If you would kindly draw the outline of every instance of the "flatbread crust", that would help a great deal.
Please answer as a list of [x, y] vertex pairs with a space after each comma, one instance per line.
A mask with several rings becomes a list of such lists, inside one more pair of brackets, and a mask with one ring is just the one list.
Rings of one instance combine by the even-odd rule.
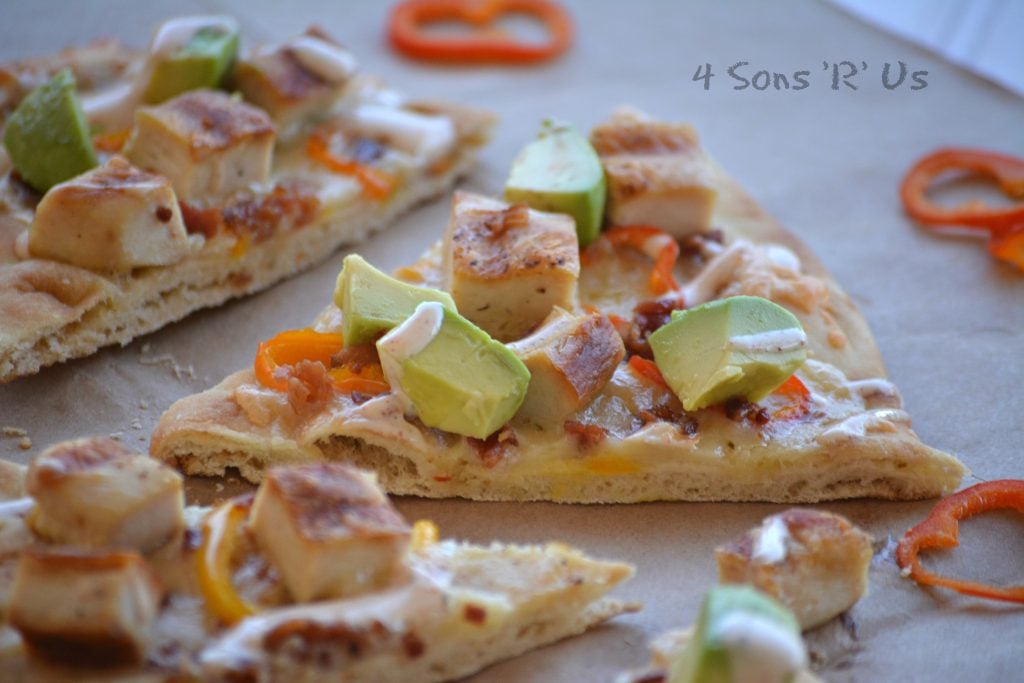
[[[583, 632], [621, 614], [638, 611], [639, 604], [607, 596], [613, 588], [632, 577], [635, 568], [625, 563], [595, 559], [560, 543], [525, 546], [500, 544], [481, 545], [434, 539], [409, 550], [403, 560], [406, 572], [394, 584], [345, 598], [275, 606], [266, 605], [232, 626], [222, 626], [207, 614], [196, 575], [196, 546], [208, 508], [186, 508], [186, 531], [143, 557], [165, 592], [158, 615], [142, 639], [146, 644], [144, 663], [119, 666], [100, 660], [85, 666], [56, 662], [29, 652], [18, 630], [7, 621], [13, 581], [23, 551], [41, 552], [52, 544], [31, 530], [25, 488], [13, 486], [0, 493], [0, 543], [0, 669], [10, 683], [88, 681], [146, 682], [193, 680], [216, 681], [261, 680], [343, 681], [373, 683], [452, 680], [470, 675], [491, 664]], [[232, 581], [243, 590], [281, 598], [280, 577], [251, 541], [243, 539], [247, 560], [238, 567]], [[101, 558], [111, 550], [53, 544], [59, 552], [77, 552]], [[24, 476], [24, 467], [0, 460], [0, 471]], [[98, 649], [107, 645], [102, 633], [95, 644]], [[85, 596], [82, 601], [106, 599], [102, 596]]]
[[[122, 344], [185, 317], [191, 312], [258, 291], [323, 261], [340, 246], [358, 242], [394, 223], [398, 217], [416, 205], [442, 194], [471, 169], [480, 148], [486, 143], [496, 118], [484, 110], [441, 102], [404, 100], [405, 108], [450, 118], [455, 132], [454, 148], [443, 164], [401, 167], [402, 183], [386, 201], [378, 201], [357, 192], [338, 198], [326, 184], [313, 189], [319, 208], [311, 221], [293, 225], [284, 219], [268, 238], [253, 239], [240, 246], [233, 237], [221, 235], [173, 265], [137, 268], [124, 274], [97, 272], [66, 263], [19, 256], [15, 242], [32, 221], [32, 211], [18, 202], [24, 191], [5, 177], [0, 184], [0, 320], [0, 383], [37, 372], [41, 367], [91, 354], [105, 345]], [[0, 68], [0, 116], [25, 94], [11, 73], [31, 82], [45, 81], [46, 75], [68, 65], [76, 71], [80, 86], [90, 86], [94, 71], [108, 79], [145, 55], [111, 42], [67, 51], [57, 56]], [[393, 100], [401, 97], [371, 78], [358, 76], [349, 87], [372, 99], [377, 92]], [[290, 172], [296, 163], [295, 154], [275, 155], [271, 179]], [[7, 176], [11, 164], [0, 148], [0, 174]], [[330, 179], [331, 172], [321, 169], [318, 177]], [[308, 179], [316, 174], [304, 169], [300, 176]]]
[[[672, 500], [808, 503], [858, 497], [910, 500], [933, 497], [953, 491], [967, 470], [956, 458], [924, 445], [913, 431], [895, 388], [887, 382], [881, 357], [861, 313], [805, 245], [765, 213], [726, 173], [711, 161], [710, 170], [719, 197], [712, 224], [724, 232], [727, 246], [745, 240], [754, 244], [734, 277], [717, 295], [752, 294], [768, 297], [796, 314], [807, 332], [809, 360], [797, 374], [813, 393], [813, 413], [804, 420], [774, 420], [761, 429], [730, 418], [716, 407], [691, 413], [699, 425], [694, 435], [665, 419], [642, 425], [617, 423], [623, 411], [615, 408], [651, 399], [652, 391], [623, 364], [595, 401], [573, 418], [605, 428], [610, 436], [597, 444], [582, 444], [561, 429], [548, 430], [513, 424], [517, 444], [494, 457], [461, 437], [431, 430], [404, 418], [398, 402], [386, 395], [359, 405], [341, 396], [307, 415], [290, 409], [286, 398], [257, 384], [251, 369], [235, 373], [210, 390], [176, 402], [161, 419], [151, 441], [151, 454], [193, 475], [222, 475], [229, 467], [258, 482], [265, 467], [282, 462], [324, 459], [349, 462], [377, 471], [384, 486], [392, 493], [488, 500], [549, 500], [561, 502], [602, 503]], [[589, 280], [585, 267], [580, 282], [580, 302], [627, 317], [638, 297], [619, 297], [623, 289], [644, 286], [646, 271], [641, 262], [621, 256], [604, 260], [612, 264]], [[436, 247], [413, 267], [428, 285], [438, 283], [439, 256]], [[765, 245], [783, 246], [799, 258], [799, 272], [771, 263]], [[339, 330], [340, 311], [330, 305], [316, 322], [319, 330]]]

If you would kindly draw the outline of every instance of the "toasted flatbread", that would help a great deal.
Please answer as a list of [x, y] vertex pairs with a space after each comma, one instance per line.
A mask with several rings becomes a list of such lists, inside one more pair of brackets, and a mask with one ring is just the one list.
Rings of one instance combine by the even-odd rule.
[[[255, 522], [260, 498], [228, 501], [223, 508], [165, 508], [160, 501], [166, 488], [148, 490], [130, 501], [133, 536], [105, 535], [109, 516], [93, 509], [80, 521], [61, 516], [61, 500], [73, 505], [103, 489], [117, 508], [131, 493], [122, 486], [143, 471], [151, 479], [177, 476], [144, 456], [134, 454], [108, 439], [89, 439], [55, 445], [31, 465], [27, 481], [35, 496], [0, 500], [0, 662], [7, 681], [169, 681], [173, 680], [440, 681], [465, 677], [493, 663], [586, 630], [638, 606], [606, 595], [634, 572], [629, 564], [593, 560], [577, 550], [555, 543], [543, 546], [475, 545], [417, 535], [424, 521], [410, 528], [375, 487], [373, 475], [337, 465], [305, 471], [287, 470], [280, 477], [303, 488], [298, 505], [276, 521], [271, 534], [279, 540], [289, 524], [308, 524], [301, 571], [341, 540], [349, 566], [332, 584], [346, 593], [307, 600], [294, 599], [287, 567], [270, 551]], [[202, 572], [213, 533], [230, 548], [226, 579], [253, 611], [232, 624], [224, 624], [225, 584], [218, 588]], [[248, 516], [242, 526], [224, 526], [221, 512], [235, 505]], [[315, 582], [336, 570], [329, 562], [302, 577]], [[382, 581], [352, 589], [374, 571]], [[167, 539], [157, 530], [168, 523], [178, 527]], [[380, 574], [381, 552], [393, 568]], [[152, 548], [147, 541], [155, 532], [163, 543]], [[379, 543], [397, 543], [382, 552]]]
[[[394, 392], [371, 398], [334, 393], [313, 406], [259, 383], [251, 369], [235, 373], [210, 390], [175, 403], [161, 419], [150, 443], [152, 455], [190, 474], [219, 475], [232, 468], [251, 481], [259, 481], [264, 468], [283, 462], [342, 461], [375, 470], [389, 492], [434, 497], [454, 496], [485, 500], [545, 500], [586, 503], [667, 500], [809, 502], [859, 497], [914, 499], [938, 496], [955, 489], [966, 470], [956, 458], [924, 445], [913, 431], [896, 388], [886, 380], [881, 358], [867, 325], [854, 304], [799, 239], [785, 230], [695, 145], [696, 136], [689, 127], [653, 122], [632, 113], [620, 113], [591, 136], [611, 178], [612, 159], [627, 156], [642, 178], [616, 190], [620, 197], [642, 197], [662, 190], [657, 183], [673, 173], [674, 144], [687, 144], [687, 168], [699, 170], [676, 184], [690, 192], [692, 183], [717, 196], [703, 230], [678, 237], [684, 257], [675, 267], [685, 305], [741, 294], [767, 298], [794, 313], [806, 332], [808, 360], [795, 374], [804, 396], [800, 405], [778, 391], [756, 404], [740, 402], [686, 412], [669, 387], [637, 372], [628, 357], [644, 354], [645, 330], [638, 306], [653, 299], [648, 287], [651, 258], [630, 249], [613, 248], [603, 237], [585, 251], [573, 314], [613, 319], [627, 347], [627, 357], [603, 377], [598, 389], [565, 421], [542, 425], [519, 414], [498, 434], [484, 442], [429, 428], [404, 413], [405, 405]], [[446, 287], [442, 244], [396, 275], [418, 284]], [[330, 305], [313, 324], [318, 331], [338, 331], [343, 313]], [[457, 194], [455, 205], [499, 206], [495, 201]], [[564, 363], [592, 379], [600, 362]], [[664, 214], [671, 219], [675, 201], [669, 196]], [[579, 348], [592, 350], [600, 346], [587, 339]], [[500, 302], [514, 311], [515, 300]]]
[[[249, 81], [232, 85], [259, 102], [235, 100], [212, 91], [191, 91], [148, 109], [126, 94], [145, 77], [148, 54], [111, 42], [102, 42], [54, 56], [0, 67], [0, 130], [19, 101], [61, 69], [72, 69], [90, 122], [124, 134], [99, 155], [102, 169], [119, 144], [133, 166], [154, 174], [146, 180], [153, 187], [166, 175], [173, 182], [179, 206], [139, 204], [116, 225], [106, 225], [91, 243], [111, 244], [108, 248], [69, 249], [58, 244], [80, 229], [80, 222], [54, 217], [46, 236], [27, 239], [38, 223], [54, 215], [57, 200], [49, 202], [19, 180], [6, 153], [0, 151], [0, 345], [0, 382], [36, 372], [42, 367], [92, 353], [103, 346], [126, 343], [195, 311], [264, 289], [327, 258], [339, 245], [355, 243], [388, 226], [414, 205], [442, 193], [467, 172], [494, 125], [494, 115], [479, 109], [405, 97], [370, 77], [352, 72], [329, 86], [293, 58], [292, 43], [249, 50], [243, 64], [284, 64], [291, 70], [279, 76], [280, 82]], [[237, 140], [247, 133], [236, 123], [243, 114], [252, 118], [254, 129], [277, 140], [263, 151], [273, 158], [247, 164], [267, 163], [270, 170], [249, 184], [235, 188], [214, 168], [209, 183], [191, 180], [190, 172], [146, 151], [155, 143], [141, 135], [132, 117], [140, 109], [192, 114], [216, 129], [192, 135], [192, 154], [207, 154], [203, 145], [224, 144], [201, 163], [214, 166], [218, 153], [228, 158]], [[176, 240], [174, 256], [150, 242], [147, 256], [115, 253], [117, 238], [132, 225], [141, 225], [136, 209], [152, 213], [161, 209]], [[325, 132], [344, 136], [346, 148], [339, 153], [361, 160], [361, 167], [386, 179], [388, 187], [373, 197], [360, 183], [357, 170], [331, 169], [304, 151], [310, 139]], [[350, 54], [316, 29], [293, 40], [316, 43], [320, 48], [354, 64]], [[181, 116], [180, 133], [200, 124]], [[121, 93], [122, 104], [112, 107], [110, 94]], [[207, 106], [212, 114], [194, 114], [198, 106]], [[113, 190], [102, 198], [106, 203], [117, 199]], [[218, 193], [207, 188], [222, 185]]]

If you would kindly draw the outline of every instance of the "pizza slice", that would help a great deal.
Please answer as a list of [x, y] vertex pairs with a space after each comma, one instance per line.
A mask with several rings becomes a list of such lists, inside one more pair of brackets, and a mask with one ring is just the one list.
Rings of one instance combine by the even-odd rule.
[[903, 499], [934, 497], [955, 489], [966, 470], [954, 457], [921, 444], [885, 371], [869, 330], [855, 306], [802, 243], [779, 226], [706, 155], [690, 126], [662, 123], [626, 110], [594, 130], [589, 141], [567, 127], [549, 129], [516, 160], [506, 192], [516, 203], [456, 192], [446, 236], [417, 262], [388, 277], [354, 255], [346, 259], [333, 301], [308, 330], [287, 331], [260, 346], [253, 368], [236, 373], [206, 392], [182, 399], [165, 412], [152, 437], [151, 453], [189, 474], [218, 475], [233, 467], [253, 482], [269, 467], [284, 462], [340, 461], [375, 470], [391, 493], [493, 500], [544, 500], [593, 503], [680, 500], [807, 502], [856, 497]]
[[448, 189], [471, 165], [495, 122], [491, 113], [447, 103], [412, 99], [359, 72], [354, 56], [319, 27], [280, 43], [238, 51], [239, 28], [229, 16], [175, 18], [158, 27], [149, 50], [141, 51], [108, 41], [0, 67], [0, 124], [5, 145], [0, 160], [0, 382], [37, 372], [41, 367], [92, 353], [102, 346], [125, 343], [199, 309], [257, 291], [324, 259], [340, 245], [353, 243], [390, 224], [411, 207]]
[[212, 509], [183, 506], [182, 479], [176, 472], [111, 440], [94, 438], [56, 444], [30, 463], [23, 490], [6, 492], [0, 505], [0, 661], [5, 681], [176, 680], [440, 681], [464, 677], [492, 663], [584, 631], [616, 615], [638, 608], [605, 595], [634, 572], [630, 565], [596, 560], [560, 543], [543, 546], [475, 545], [437, 539], [437, 528], [427, 520], [408, 525], [379, 488], [373, 474], [338, 464], [312, 464], [270, 470], [256, 493], [229, 500]]

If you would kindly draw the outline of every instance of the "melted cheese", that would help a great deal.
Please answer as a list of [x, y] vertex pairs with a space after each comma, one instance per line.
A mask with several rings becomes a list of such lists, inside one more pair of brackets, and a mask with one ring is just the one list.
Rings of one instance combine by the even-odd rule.
[[871, 433], [886, 432], [896, 432], [899, 425], [909, 427], [911, 423], [909, 414], [900, 409], [883, 408], [869, 411], [848, 417], [825, 431], [817, 438], [818, 442], [824, 445], [833, 443], [851, 438], [864, 437]]
[[737, 271], [752, 249], [752, 245], [748, 242], [741, 240], [737, 240], [708, 263], [702, 271], [682, 289], [684, 300], [689, 308], [708, 302], [715, 298], [718, 292], [735, 278]]

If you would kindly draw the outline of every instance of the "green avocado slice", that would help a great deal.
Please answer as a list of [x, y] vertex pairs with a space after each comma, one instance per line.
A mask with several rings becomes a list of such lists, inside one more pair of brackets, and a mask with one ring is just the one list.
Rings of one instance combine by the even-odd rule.
[[88, 124], [75, 90], [75, 79], [69, 69], [63, 69], [47, 83], [37, 88], [25, 97], [9, 118], [4, 135], [4, 144], [15, 168], [26, 183], [41, 193], [56, 185], [97, 166], [98, 159], [91, 140]]
[[671, 667], [668, 683], [733, 683], [740, 680], [751, 680], [749, 674], [755, 672], [754, 679], [766, 683], [788, 683], [807, 662], [806, 650], [801, 638], [799, 624], [791, 612], [768, 596], [748, 586], [722, 585], [711, 589], [703, 601], [694, 634], [684, 650]]
[[750, 296], [738, 296], [710, 302], [692, 309], [673, 312], [671, 321], [649, 336], [655, 362], [668, 384], [679, 397], [686, 410], [695, 410], [723, 402], [737, 396], [756, 401], [766, 396], [796, 371], [807, 360], [806, 337], [797, 318], [784, 308], [766, 299]]
[[376, 345], [385, 374], [392, 387], [407, 399], [426, 426], [483, 440], [498, 430], [513, 417], [525, 398], [530, 379], [529, 371], [510, 349], [458, 314], [437, 302], [420, 303], [410, 318], [377, 341]]
[[579, 243], [582, 248], [591, 243], [600, 233], [606, 201], [606, 183], [602, 164], [595, 150], [586, 138], [569, 125], [544, 120], [538, 139], [526, 145], [515, 158], [505, 188], [505, 199], [510, 202], [522, 202], [536, 210], [568, 214], [575, 220]]
[[413, 314], [418, 304], [427, 301], [439, 302], [451, 311], [456, 311], [456, 305], [448, 293], [435, 289], [408, 284], [381, 272], [356, 253], [345, 257], [336, 285], [333, 301], [343, 313], [342, 324], [342, 333], [345, 345], [349, 346], [372, 342], [381, 334], [400, 324]]
[[144, 93], [144, 101], [149, 104], [158, 104], [190, 90], [202, 88], [214, 88], [220, 85], [225, 78], [236, 57], [239, 39], [238, 33], [221, 26], [202, 27], [178, 50], [166, 58], [157, 60], [153, 67], [152, 75]]

